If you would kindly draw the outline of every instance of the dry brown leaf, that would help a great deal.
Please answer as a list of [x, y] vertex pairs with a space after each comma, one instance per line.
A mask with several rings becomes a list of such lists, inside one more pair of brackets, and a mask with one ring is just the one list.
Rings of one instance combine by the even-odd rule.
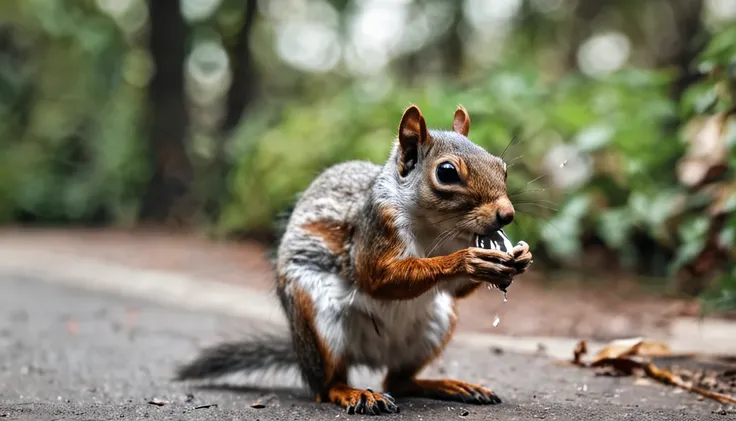
[[[587, 365], [581, 358], [587, 351], [587, 344], [583, 339], [574, 348], [572, 364], [580, 366], [595, 368], [599, 374], [616, 375], [641, 375], [667, 385], [673, 385], [682, 389], [716, 401], [722, 404], [736, 404], [736, 397], [706, 389], [711, 385], [718, 385], [714, 373], [700, 373], [696, 376], [688, 371], [682, 371], [682, 373], [688, 373], [686, 382], [682, 377], [668, 370], [657, 367], [648, 359], [654, 357], [667, 357], [673, 355], [669, 346], [663, 343], [654, 341], [646, 341], [639, 338], [614, 341], [597, 353], [592, 362]], [[646, 384], [644, 379], [637, 379], [636, 384]], [[697, 379], [698, 384], [694, 384]]]
[[651, 341], [642, 341], [634, 348], [637, 348], [633, 351], [633, 355], [636, 355], [644, 357], [661, 357], [673, 355], [671, 349], [667, 344], [661, 342]]
[[646, 341], [640, 338], [632, 338], [613, 341], [607, 346], [600, 350], [593, 359], [592, 365], [599, 365], [599, 361], [623, 358], [631, 356], [653, 357], [658, 356], [666, 356], [671, 355], [671, 349], [664, 343], [652, 341]]
[[688, 187], [697, 187], [719, 176], [727, 169], [728, 147], [726, 143], [726, 132], [735, 119], [727, 113], [718, 113], [712, 116], [696, 118], [690, 121], [686, 126], [685, 137], [689, 145], [687, 152], [677, 165], [677, 172], [679, 180]]
[[585, 340], [581, 340], [576, 346], [573, 352], [574, 352], [572, 363], [576, 365], [585, 365], [582, 361], [582, 356], [586, 354], [587, 352], [587, 344]]
[[645, 371], [648, 376], [666, 384], [671, 384], [688, 391], [696, 393], [706, 398], [712, 399], [722, 404], [736, 404], [736, 398], [728, 395], [712, 391], [693, 385], [692, 383], [683, 381], [681, 377], [674, 374], [666, 370], [658, 368], [653, 363], [649, 363], [644, 366]]
[[630, 375], [634, 374], [637, 369], [641, 370], [644, 362], [640, 359], [633, 357], [621, 357], [619, 358], [608, 358], [600, 359], [590, 365], [595, 368], [604, 367], [608, 367], [613, 369], [615, 373], [609, 373], [613, 375], [619, 374]]

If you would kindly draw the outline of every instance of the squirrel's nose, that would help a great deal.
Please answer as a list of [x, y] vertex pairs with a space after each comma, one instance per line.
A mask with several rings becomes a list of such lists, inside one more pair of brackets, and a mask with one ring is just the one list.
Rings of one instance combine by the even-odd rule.
[[510, 206], [508, 207], [499, 208], [496, 213], [497, 221], [501, 226], [505, 226], [509, 224], [513, 221], [515, 214], [513, 207]]

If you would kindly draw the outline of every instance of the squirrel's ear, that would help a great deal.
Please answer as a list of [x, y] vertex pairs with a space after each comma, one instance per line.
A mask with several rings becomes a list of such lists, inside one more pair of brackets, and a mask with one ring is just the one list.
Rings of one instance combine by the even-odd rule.
[[427, 143], [428, 133], [425, 121], [419, 109], [416, 105], [411, 105], [404, 113], [400, 124], [398, 137], [401, 151], [400, 164], [400, 172], [403, 177], [413, 169], [417, 162], [418, 156], [418, 145]]
[[469, 132], [470, 124], [470, 118], [465, 108], [461, 105], [459, 105], [458, 108], [454, 114], [453, 127], [454, 131], [467, 137]]
[[409, 147], [414, 147], [418, 144], [424, 143], [427, 139], [427, 130], [425, 121], [421, 112], [416, 105], [412, 105], [404, 112], [399, 129], [399, 138], [402, 148]]

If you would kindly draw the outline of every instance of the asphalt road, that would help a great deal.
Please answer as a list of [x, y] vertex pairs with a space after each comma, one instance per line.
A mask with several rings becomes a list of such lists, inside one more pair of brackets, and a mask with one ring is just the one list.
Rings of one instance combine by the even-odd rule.
[[[223, 385], [206, 387], [170, 381], [174, 366], [193, 357], [199, 347], [227, 338], [233, 338], [255, 327], [247, 320], [165, 306], [152, 301], [127, 298], [63, 286], [51, 282], [0, 276], [0, 420], [230, 420], [359, 419], [367, 416], [349, 415], [332, 405], [313, 403], [289, 382], [268, 390]], [[584, 370], [553, 365], [543, 356], [521, 355], [481, 348], [463, 349], [450, 345], [441, 366], [431, 367], [425, 375], [435, 377], [442, 374], [484, 384], [494, 389], [505, 402], [501, 405], [482, 407], [421, 400], [400, 400], [401, 414], [387, 415], [396, 419], [428, 420], [465, 419], [521, 420], [536, 419], [580, 420], [721, 420], [736, 417], [733, 412], [722, 415], [720, 405], [668, 387], [634, 385], [631, 378], [596, 377]], [[356, 384], [367, 387], [378, 387], [380, 375], [360, 373], [352, 379]], [[265, 408], [251, 408], [254, 401], [264, 402]], [[165, 402], [163, 406], [151, 404], [153, 400]]]

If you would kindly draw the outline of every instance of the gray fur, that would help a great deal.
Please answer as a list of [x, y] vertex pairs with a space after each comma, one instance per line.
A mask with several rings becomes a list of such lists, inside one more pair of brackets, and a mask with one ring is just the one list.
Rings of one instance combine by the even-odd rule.
[[176, 380], [195, 380], [221, 376], [240, 371], [256, 371], [267, 367], [271, 369], [288, 369], [297, 364], [297, 357], [290, 340], [277, 336], [265, 335], [260, 337], [236, 342], [220, 344], [206, 349], [193, 361], [178, 368], [176, 374]]

